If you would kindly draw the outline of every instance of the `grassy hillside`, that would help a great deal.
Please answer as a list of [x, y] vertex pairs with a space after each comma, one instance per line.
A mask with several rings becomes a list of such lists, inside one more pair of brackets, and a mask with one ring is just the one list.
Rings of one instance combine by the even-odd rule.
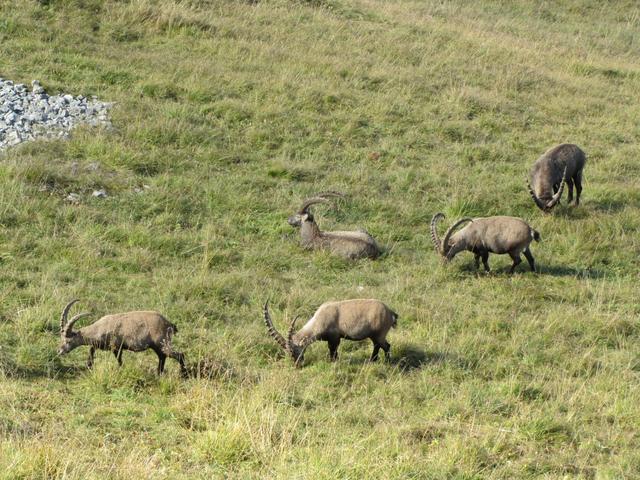
[[[0, 479], [180, 478], [340, 478], [469, 479], [560, 478], [611, 479], [640, 477], [640, 330], [639, 320], [640, 175], [640, 9], [635, 1], [600, 1], [272, 0], [0, 0], [0, 76], [25, 83], [38, 78], [50, 93], [63, 92], [114, 101], [112, 130], [78, 129], [70, 141], [36, 142], [0, 154]], [[159, 309], [180, 327], [174, 345], [202, 367], [197, 377], [181, 381], [175, 362], [167, 361], [168, 374], [158, 380], [154, 353], [125, 354], [121, 370], [110, 353], [98, 353], [93, 372], [84, 369], [86, 347], [57, 359], [58, 319], [63, 305], [76, 296], [96, 315], [136, 309]], [[261, 320], [261, 304], [270, 297], [274, 319], [281, 330], [296, 313], [308, 317], [324, 300], [378, 297], [400, 314], [399, 326], [389, 334], [394, 362], [369, 364], [370, 343], [342, 342], [338, 363], [328, 363], [325, 343], [309, 348], [304, 369], [296, 370], [267, 335]], [[460, 215], [520, 215], [541, 232], [542, 241], [531, 246], [541, 273], [531, 274], [525, 264], [509, 277], [509, 256], [491, 256], [492, 274], [476, 274], [469, 252], [442, 266], [431, 245], [427, 223], [436, 211], [446, 212], [448, 223]], [[328, 188], [350, 193], [335, 208], [315, 207], [317, 220], [324, 229], [367, 228], [387, 250], [382, 260], [348, 263], [327, 254], [304, 252], [286, 219], [306, 196]], [[563, 142], [577, 143], [588, 153], [582, 206], [561, 206], [550, 216], [536, 210], [523, 182], [531, 163], [550, 146]], [[64, 201], [70, 191], [83, 195], [78, 206]], [[108, 199], [90, 197], [94, 188], [106, 188]]]

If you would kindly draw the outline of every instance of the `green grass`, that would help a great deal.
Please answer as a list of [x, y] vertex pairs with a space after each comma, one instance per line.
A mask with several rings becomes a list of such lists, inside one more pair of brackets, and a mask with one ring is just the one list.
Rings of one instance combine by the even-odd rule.
[[[638, 293], [640, 213], [638, 123], [640, 116], [640, 10], [635, 1], [542, 1], [206, 0], [0, 0], [0, 76], [25, 83], [38, 78], [50, 93], [65, 92], [113, 101], [113, 130], [78, 128], [69, 141], [27, 143], [0, 156], [0, 479], [175, 478], [332, 478], [474, 479], [555, 478], [611, 479], [640, 477], [640, 334]], [[57, 359], [59, 311], [74, 296], [95, 313], [157, 308], [180, 327], [174, 343], [192, 365], [200, 361], [200, 376], [182, 382], [171, 360], [166, 377], [156, 378], [154, 353], [125, 354], [121, 370], [110, 353], [98, 353], [93, 372], [84, 370], [86, 348]], [[309, 316], [326, 299], [378, 297], [400, 314], [399, 325], [389, 336], [395, 361], [368, 365], [369, 343], [342, 342], [339, 362], [329, 364], [324, 343], [309, 348], [304, 369], [296, 370], [265, 333], [260, 306], [269, 297], [275, 322], [282, 330], [295, 313]], [[437, 210], [448, 216], [505, 214], [523, 217], [542, 233], [542, 241], [531, 248], [542, 273], [533, 276], [523, 264], [516, 275], [508, 277], [509, 257], [491, 256], [492, 274], [476, 274], [469, 252], [443, 267], [431, 244], [427, 224]], [[325, 254], [302, 251], [286, 219], [306, 196], [322, 190], [342, 190], [350, 195], [335, 208], [314, 208], [323, 229], [367, 228], [388, 251], [380, 261], [348, 263]], [[588, 153], [582, 206], [574, 210], [563, 204], [550, 216], [536, 210], [523, 183], [531, 163], [550, 146], [563, 142], [577, 143]], [[79, 206], [63, 200], [71, 191], [83, 195]], [[91, 198], [94, 188], [106, 188], [108, 199]]]

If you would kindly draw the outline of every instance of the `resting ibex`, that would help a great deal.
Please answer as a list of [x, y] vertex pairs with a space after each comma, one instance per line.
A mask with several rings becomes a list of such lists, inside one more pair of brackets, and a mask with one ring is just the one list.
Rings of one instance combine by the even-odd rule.
[[312, 205], [320, 203], [328, 202], [328, 197], [344, 197], [339, 192], [324, 192], [305, 200], [297, 213], [288, 219], [288, 223], [292, 226], [301, 228], [301, 245], [307, 249], [327, 249], [333, 253], [349, 259], [366, 258], [366, 257], [374, 259], [379, 256], [381, 252], [373, 237], [364, 230], [354, 231], [343, 231], [325, 232], [320, 230], [309, 210]]
[[269, 314], [267, 302], [264, 306], [264, 320], [269, 333], [284, 350], [290, 354], [297, 367], [303, 362], [305, 349], [315, 341], [328, 341], [329, 355], [332, 361], [337, 360], [337, 350], [342, 338], [358, 341], [370, 338], [375, 345], [370, 360], [376, 361], [381, 347], [385, 353], [385, 358], [390, 360], [390, 345], [386, 340], [386, 336], [389, 330], [397, 325], [398, 315], [381, 302], [374, 299], [355, 299], [349, 300], [324, 303], [317, 309], [313, 316], [298, 332], [294, 333], [297, 316], [292, 322], [286, 339], [276, 330]]
[[163, 372], [166, 357], [170, 357], [179, 362], [182, 375], [186, 375], [186, 369], [183, 354], [172, 349], [171, 342], [172, 335], [177, 332], [177, 327], [157, 312], [151, 311], [138, 311], [104, 316], [92, 324], [75, 331], [72, 330], [74, 323], [80, 319], [91, 314], [88, 313], [79, 314], [67, 321], [69, 310], [79, 300], [73, 300], [63, 309], [60, 326], [61, 336], [61, 343], [57, 355], [63, 355], [82, 345], [90, 346], [89, 356], [87, 362], [88, 368], [92, 367], [96, 349], [112, 351], [121, 366], [123, 349], [136, 352], [152, 349], [159, 357], [158, 374]]
[[[489, 271], [488, 259], [489, 253], [503, 254], [508, 253], [514, 261], [509, 273], [513, 273], [517, 265], [521, 262], [520, 253], [524, 253], [532, 271], [535, 271], [534, 259], [529, 248], [532, 240], [540, 241], [540, 234], [520, 218], [504, 216], [498, 216], [483, 218], [463, 218], [454, 223], [446, 232], [444, 238], [441, 243], [436, 230], [437, 220], [445, 218], [444, 214], [436, 213], [431, 220], [431, 237], [437, 252], [441, 254], [447, 261], [451, 260], [456, 254], [464, 250], [472, 251], [475, 255], [475, 266], [479, 269], [479, 260], [482, 259], [485, 270]], [[472, 222], [456, 233], [453, 233], [456, 228], [465, 222]]]
[[560, 201], [565, 181], [569, 188], [568, 203], [572, 202], [574, 182], [576, 187], [576, 199], [575, 204], [578, 206], [582, 189], [582, 173], [586, 160], [585, 154], [578, 146], [571, 144], [561, 144], [550, 149], [541, 156], [534, 164], [531, 171], [528, 186], [531, 196], [538, 208], [546, 212], [550, 211]]

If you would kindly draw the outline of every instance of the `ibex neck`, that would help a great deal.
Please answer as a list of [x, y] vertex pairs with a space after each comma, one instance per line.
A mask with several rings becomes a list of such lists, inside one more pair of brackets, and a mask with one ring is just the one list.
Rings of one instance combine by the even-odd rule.
[[317, 323], [314, 321], [314, 317], [310, 318], [293, 336], [294, 342], [299, 343], [303, 341], [308, 338], [314, 338], [318, 336], [319, 332], [316, 331], [317, 327]]
[[321, 232], [315, 221], [307, 221], [302, 223], [301, 230], [302, 245], [306, 247], [311, 247], [320, 241]]
[[311, 343], [311, 342], [316, 340], [316, 337], [308, 332], [306, 332], [301, 329], [300, 331], [293, 335], [292, 339], [294, 344], [299, 345], [303, 345]]
[[100, 348], [102, 344], [100, 336], [91, 331], [92, 324], [77, 331], [78, 343], [80, 345], [88, 345]]

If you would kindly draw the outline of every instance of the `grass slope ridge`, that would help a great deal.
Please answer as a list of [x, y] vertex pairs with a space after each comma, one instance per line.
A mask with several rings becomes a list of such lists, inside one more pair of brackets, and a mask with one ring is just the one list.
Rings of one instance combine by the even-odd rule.
[[[552, 7], [546, 2], [381, 1], [63, 0], [0, 0], [0, 76], [27, 84], [36, 77], [51, 94], [62, 91], [114, 101], [112, 130], [78, 129], [69, 142], [35, 142], [0, 156], [0, 478], [505, 478], [633, 478], [639, 476], [640, 344], [638, 293], [640, 206], [637, 128], [640, 68], [639, 11], [635, 2], [568, 1]], [[150, 354], [125, 354], [121, 370], [109, 353], [98, 353], [93, 372], [83, 370], [86, 352], [80, 349], [62, 360], [55, 357], [58, 317], [65, 302], [77, 296], [96, 314], [156, 308], [180, 328], [174, 343], [192, 365], [200, 361], [202, 378], [181, 381], [173, 364], [164, 378], [156, 378]], [[307, 367], [296, 371], [265, 332], [259, 313], [267, 296], [280, 329], [296, 314], [310, 315], [325, 299], [379, 298], [400, 314], [399, 327], [388, 336], [396, 360], [391, 365], [366, 363], [371, 344], [343, 342], [338, 363], [330, 364], [320, 343], [307, 351]], [[542, 273], [506, 275], [511, 259], [494, 256], [491, 275], [475, 275], [472, 255], [463, 253], [445, 268], [431, 246], [427, 222], [437, 210], [454, 217], [499, 214], [522, 216], [543, 238], [531, 248]], [[322, 229], [366, 228], [389, 252], [381, 261], [348, 263], [325, 254], [304, 252], [286, 220], [304, 197], [320, 190], [342, 190], [351, 195], [336, 208], [315, 207]], [[575, 210], [562, 205], [551, 216], [538, 212], [526, 191], [525, 175], [533, 161], [549, 147], [560, 142], [578, 143], [588, 155], [582, 205]], [[78, 206], [64, 201], [70, 191], [83, 195]], [[107, 200], [89, 196], [97, 187], [109, 191]]]

